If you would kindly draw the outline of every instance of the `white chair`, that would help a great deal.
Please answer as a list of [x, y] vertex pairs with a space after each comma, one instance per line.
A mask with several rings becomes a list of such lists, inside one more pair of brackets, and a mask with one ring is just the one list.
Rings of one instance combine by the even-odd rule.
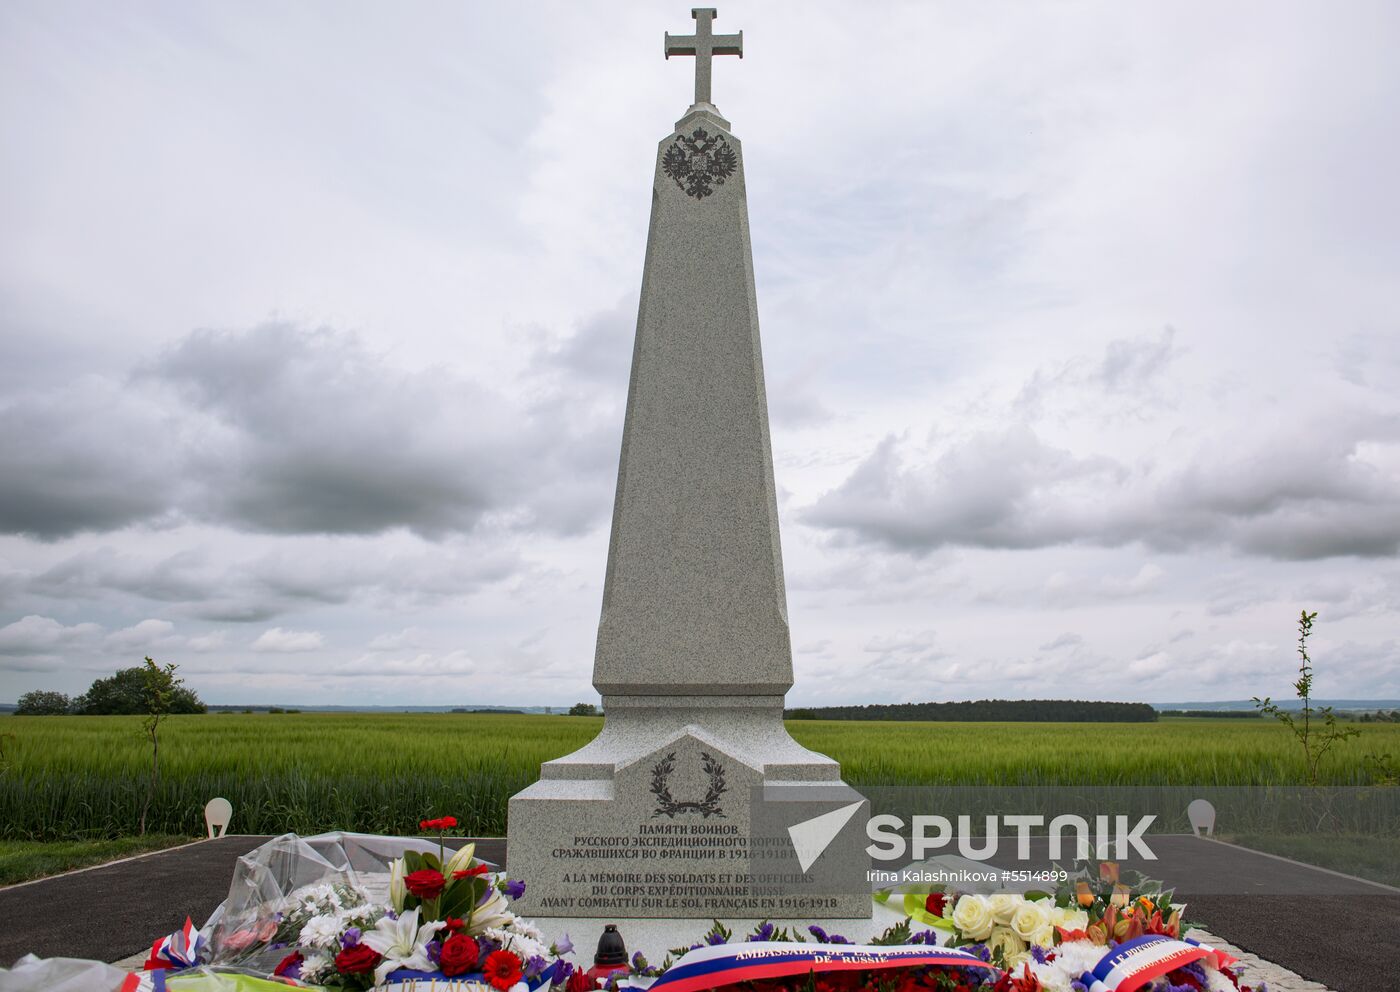
[[223, 798], [214, 798], [206, 804], [204, 812], [209, 838], [223, 837], [230, 822], [232, 813], [232, 807], [230, 802]]
[[1216, 810], [1210, 802], [1204, 799], [1195, 799], [1187, 806], [1187, 813], [1195, 835], [1199, 837], [1203, 830], [1206, 837], [1213, 837], [1213, 832], [1216, 819]]

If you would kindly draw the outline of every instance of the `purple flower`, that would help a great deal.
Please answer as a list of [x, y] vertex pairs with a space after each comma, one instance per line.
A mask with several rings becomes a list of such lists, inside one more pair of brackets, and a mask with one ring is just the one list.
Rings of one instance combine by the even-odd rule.
[[485, 935], [478, 937], [478, 948], [479, 950], [478, 959], [482, 961], [491, 953], [497, 950], [500, 950], [502, 945], [497, 941]]
[[341, 943], [344, 948], [357, 946], [360, 941], [362, 933], [359, 927], [350, 927], [341, 935]]
[[269, 945], [269, 949], [274, 950], [278, 950], [283, 949], [288, 946], [285, 942], [274, 942]]
[[523, 880], [509, 879], [503, 884], [503, 893], [510, 899], [518, 899], [522, 897], [526, 889], [526, 884]]
[[398, 913], [391, 909], [387, 911], [386, 916], [391, 920], [398, 920]]
[[810, 934], [820, 943], [830, 943], [830, 938], [826, 931], [821, 927], [817, 925], [811, 925], [808, 929]]
[[522, 972], [524, 978], [531, 979], [536, 977], [543, 971], [547, 964], [544, 958], [537, 955], [532, 955], [524, 964]]
[[1087, 992], [1087, 986], [1082, 980], [1073, 980], [1071, 983], [1071, 988], [1072, 992]]
[[714, 946], [727, 944], [727, 939], [723, 934], [716, 931], [712, 931], [706, 935], [705, 941], [708, 945]]
[[765, 942], [771, 940], [773, 934], [775, 930], [774, 924], [770, 922], [765, 922], [747, 939], [750, 941]]
[[965, 945], [962, 949], [973, 954], [983, 961], [989, 963], [991, 960], [991, 954], [986, 944], [980, 944]]
[[1031, 945], [1030, 952], [1033, 958], [1037, 963], [1042, 964], [1046, 963], [1047, 957], [1047, 950], [1039, 945]]
[[631, 961], [631, 967], [633, 971], [639, 973], [645, 971], [648, 965], [647, 960], [639, 950], [633, 954]]
[[560, 956], [571, 953], [575, 948], [568, 934], [564, 933], [561, 939], [557, 940], [554, 944], [552, 949], [555, 956]]
[[566, 984], [568, 980], [572, 975], [575, 969], [573, 963], [560, 960], [555, 963], [555, 968], [552, 985], [561, 985]]

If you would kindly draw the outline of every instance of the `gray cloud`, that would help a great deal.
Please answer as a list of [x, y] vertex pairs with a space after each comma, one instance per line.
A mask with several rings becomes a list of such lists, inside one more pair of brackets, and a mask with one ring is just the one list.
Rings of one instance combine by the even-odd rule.
[[903, 450], [895, 436], [886, 437], [844, 481], [801, 512], [802, 521], [848, 539], [918, 555], [945, 546], [1022, 549], [1078, 544], [1118, 547], [1136, 542], [1162, 552], [1214, 546], [1266, 558], [1301, 560], [1338, 556], [1389, 557], [1400, 551], [1400, 476], [1385, 461], [1366, 458], [1368, 444], [1392, 444], [1400, 435], [1400, 417], [1355, 413], [1285, 431], [1277, 424], [1247, 425], [1238, 437], [1208, 436], [1183, 464], [1173, 467], [1160, 452], [1145, 452], [1131, 465], [1106, 456], [1077, 456], [1048, 444], [1027, 424], [979, 433], [944, 446], [933, 456]]
[[402, 527], [433, 539], [489, 524], [576, 534], [604, 517], [611, 475], [601, 454], [618, 430], [600, 417], [582, 416], [566, 395], [541, 391], [525, 404], [445, 370], [397, 371], [352, 335], [272, 323], [241, 332], [196, 331], [137, 371], [122, 389], [100, 378], [81, 380], [59, 392], [15, 399], [0, 414], [0, 531], [53, 539], [81, 532], [190, 520], [217, 523], [237, 530], [282, 534], [374, 534]]

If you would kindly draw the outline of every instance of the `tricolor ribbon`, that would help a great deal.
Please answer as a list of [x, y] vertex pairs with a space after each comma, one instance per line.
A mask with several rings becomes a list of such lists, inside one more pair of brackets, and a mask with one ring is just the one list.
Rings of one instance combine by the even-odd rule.
[[1086, 972], [1079, 978], [1089, 992], [1133, 992], [1151, 980], [1195, 961], [1208, 960], [1216, 969], [1229, 967], [1236, 959], [1207, 945], [1188, 940], [1178, 940], [1161, 935], [1146, 935], [1123, 943], [1108, 952], [1091, 971]]
[[203, 938], [194, 927], [191, 919], [187, 917], [184, 926], [178, 931], [153, 942], [150, 956], [143, 966], [146, 971], [153, 971], [167, 969], [182, 969], [192, 967], [198, 963], [199, 956], [204, 944]]
[[959, 949], [920, 945], [886, 946], [824, 944], [799, 944], [780, 942], [748, 942], [738, 944], [701, 947], [688, 952], [649, 987], [652, 992], [697, 992], [754, 980], [818, 973], [932, 966], [974, 968], [999, 973], [996, 969], [973, 954]]

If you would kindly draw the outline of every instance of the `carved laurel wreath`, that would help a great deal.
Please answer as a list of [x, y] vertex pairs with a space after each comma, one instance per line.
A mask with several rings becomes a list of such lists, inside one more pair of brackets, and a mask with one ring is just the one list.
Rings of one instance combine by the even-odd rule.
[[703, 129], [696, 129], [690, 136], [679, 135], [665, 153], [662, 160], [663, 171], [688, 195], [701, 199], [714, 193], [713, 187], [722, 185], [736, 171], [738, 164], [737, 155], [723, 135], [711, 135]]
[[678, 813], [699, 812], [705, 819], [714, 816], [726, 818], [720, 806], [720, 798], [727, 790], [724, 769], [710, 754], [701, 751], [702, 767], [709, 777], [709, 787], [703, 799], [698, 801], [676, 801], [671, 794], [668, 781], [675, 768], [675, 752], [671, 752], [654, 766], [651, 791], [657, 798], [658, 805], [652, 817], [663, 816], [673, 819]]

